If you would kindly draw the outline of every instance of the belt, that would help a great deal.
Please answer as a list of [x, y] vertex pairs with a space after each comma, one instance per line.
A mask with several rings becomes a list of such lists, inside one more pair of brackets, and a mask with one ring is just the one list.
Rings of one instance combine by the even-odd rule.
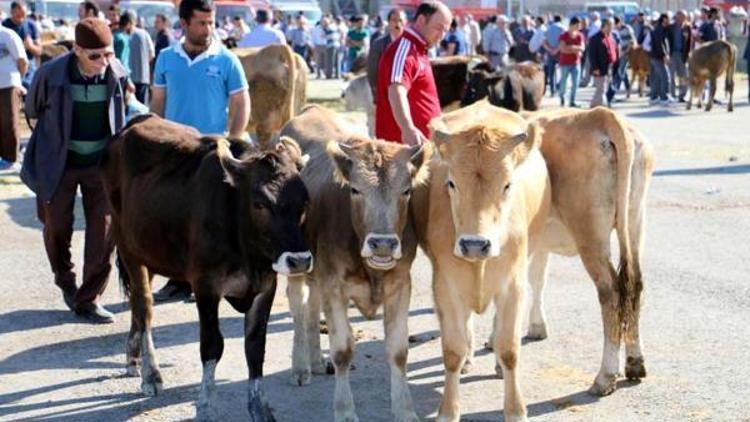
[[501, 56], [507, 54], [507, 53], [494, 52], [490, 51], [489, 54], [490, 55], [499, 55]]

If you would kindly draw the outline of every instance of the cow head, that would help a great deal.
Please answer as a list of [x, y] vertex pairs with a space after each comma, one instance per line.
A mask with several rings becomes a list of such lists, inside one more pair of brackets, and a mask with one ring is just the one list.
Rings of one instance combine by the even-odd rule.
[[425, 181], [427, 176], [426, 153], [422, 146], [406, 147], [400, 144], [369, 140], [362, 138], [354, 138], [344, 143], [332, 142], [328, 144], [327, 151], [334, 163], [336, 180], [343, 186], [348, 187], [350, 197], [352, 225], [361, 245], [360, 254], [370, 268], [377, 270], [389, 270], [395, 267], [402, 255], [401, 246], [401, 238], [407, 222], [408, 205], [412, 190], [416, 185]]
[[493, 71], [489, 63], [478, 63], [474, 68], [469, 70], [467, 76], [467, 86], [461, 102], [461, 107], [473, 104], [482, 99], [488, 97], [498, 100], [502, 98], [503, 92], [503, 82], [506, 76], [503, 71]]
[[299, 173], [308, 158], [302, 155], [299, 146], [290, 138], [282, 137], [278, 143], [269, 150], [250, 152], [237, 159], [232, 156], [226, 141], [220, 140], [216, 151], [225, 174], [225, 181], [238, 190], [238, 219], [242, 248], [253, 256], [262, 256], [273, 262], [273, 269], [280, 274], [289, 275], [312, 271], [313, 262], [311, 253], [305, 243], [301, 228], [308, 199], [307, 191]]
[[486, 102], [481, 102], [445, 115], [432, 121], [432, 140], [436, 144], [438, 155], [443, 165], [447, 166], [447, 174], [444, 188], [449, 196], [451, 212], [455, 230], [454, 256], [470, 261], [478, 261], [499, 256], [508, 235], [508, 224], [513, 205], [511, 199], [514, 186], [514, 173], [540, 141], [538, 129], [514, 113], [492, 106]]

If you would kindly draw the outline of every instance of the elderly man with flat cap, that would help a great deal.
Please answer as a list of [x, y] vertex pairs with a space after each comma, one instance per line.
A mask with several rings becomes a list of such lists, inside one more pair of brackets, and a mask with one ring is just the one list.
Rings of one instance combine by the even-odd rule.
[[[110, 225], [111, 217], [97, 165], [112, 135], [121, 129], [125, 122], [127, 90], [133, 90], [123, 66], [114, 56], [111, 32], [105, 20], [89, 17], [79, 22], [75, 29], [75, 45], [72, 51], [44, 64], [36, 74], [26, 99], [25, 110], [27, 116], [37, 121], [26, 151], [20, 178], [37, 194], [38, 217], [43, 224], [43, 239], [56, 284], [62, 291], [65, 304], [77, 314], [94, 323], [113, 323], [113, 315], [97, 303], [108, 282], [114, 245]], [[80, 187], [85, 218], [85, 245], [82, 284], [76, 288], [76, 277], [71, 257], [71, 239], [74, 227], [74, 201]]]

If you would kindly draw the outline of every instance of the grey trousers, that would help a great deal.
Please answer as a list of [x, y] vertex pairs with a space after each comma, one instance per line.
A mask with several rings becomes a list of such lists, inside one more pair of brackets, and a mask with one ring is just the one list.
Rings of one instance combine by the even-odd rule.
[[593, 107], [607, 104], [605, 96], [606, 91], [609, 84], [610, 75], [598, 76], [592, 75], [594, 82], [595, 92], [591, 100], [590, 106]]
[[675, 98], [684, 98], [687, 92], [687, 72], [686, 63], [682, 61], [682, 54], [679, 52], [672, 52], [670, 59], [669, 69], [670, 91], [671, 96]]
[[669, 80], [669, 74], [667, 64], [660, 59], [650, 58], [650, 100], [668, 100]]

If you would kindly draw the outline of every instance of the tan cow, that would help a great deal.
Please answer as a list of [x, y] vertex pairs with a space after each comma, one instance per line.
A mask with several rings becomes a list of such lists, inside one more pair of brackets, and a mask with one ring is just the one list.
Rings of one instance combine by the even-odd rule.
[[[580, 255], [583, 264], [596, 286], [601, 307], [604, 332], [604, 344], [601, 368], [590, 390], [595, 395], [606, 395], [614, 392], [620, 367], [620, 343], [625, 342], [626, 354], [625, 376], [632, 380], [643, 378], [646, 374], [639, 333], [639, 322], [641, 294], [643, 288], [640, 265], [645, 215], [645, 200], [654, 164], [652, 147], [642, 134], [609, 109], [598, 107], [591, 110], [562, 109], [530, 115], [529, 119], [543, 130], [542, 154], [546, 162], [552, 185], [552, 211], [539, 249], [531, 255], [529, 276], [533, 291], [527, 337], [531, 339], [545, 339], [548, 333], [543, 306], [543, 290], [546, 282], [548, 255], [554, 253], [569, 256]], [[610, 236], [614, 228], [619, 242], [619, 267], [615, 269], [610, 260]]]
[[307, 81], [307, 66], [303, 58], [293, 52], [288, 45], [271, 45], [261, 48], [241, 48], [232, 50], [239, 58], [243, 67], [249, 86], [249, 93], [251, 101], [251, 116], [247, 131], [257, 134], [258, 143], [263, 147], [267, 145], [273, 133], [279, 131], [283, 126], [287, 122], [300, 111], [305, 101], [305, 93]]
[[[628, 60], [631, 70], [630, 87], [634, 87], [637, 79], [638, 81], [638, 93], [639, 97], [643, 97], [643, 93], [650, 69], [650, 62], [648, 54], [642, 47], [643, 46], [635, 45], [628, 51]], [[630, 98], [631, 91], [629, 87], [627, 91], [627, 98]]]
[[385, 347], [391, 375], [391, 407], [395, 421], [418, 421], [406, 379], [406, 364], [408, 353], [408, 316], [411, 288], [410, 267], [416, 255], [417, 242], [408, 207], [412, 189], [426, 179], [425, 154], [421, 146], [407, 147], [399, 144], [374, 141], [353, 132], [355, 125], [329, 110], [313, 105], [289, 122], [280, 133], [298, 141], [302, 151], [310, 157], [302, 176], [310, 197], [304, 228], [317, 264], [309, 278], [290, 278], [288, 286], [288, 294], [295, 327], [293, 351], [292, 382], [297, 385], [309, 383], [311, 373], [323, 372], [318, 327], [321, 301], [329, 330], [330, 354], [335, 367], [336, 379], [334, 398], [335, 421], [357, 421], [349, 379], [349, 368], [354, 349], [354, 341], [347, 316], [348, 303], [352, 301], [367, 319], [373, 318], [380, 307], [384, 308]]
[[690, 92], [686, 110], [691, 110], [694, 94], [698, 99], [698, 109], [702, 108], [702, 99], [706, 81], [709, 81], [709, 93], [705, 110], [710, 111], [712, 107], [717, 87], [717, 78], [725, 73], [725, 91], [729, 98], [727, 108], [729, 112], [733, 112], [733, 101], [734, 79], [737, 52], [735, 45], [723, 40], [719, 40], [706, 43], [693, 51], [688, 61]]
[[533, 250], [544, 228], [550, 204], [550, 184], [544, 161], [538, 149], [541, 137], [537, 129], [515, 113], [492, 106], [483, 101], [434, 119], [431, 125], [438, 158], [431, 161], [429, 188], [416, 191], [412, 203], [420, 243], [433, 265], [433, 290], [440, 326], [445, 372], [445, 390], [438, 417], [439, 421], [458, 421], [460, 417], [458, 398], [459, 372], [471, 352], [473, 336], [470, 315], [483, 312], [493, 302], [500, 311], [496, 314], [495, 323], [499, 330], [495, 345], [496, 357], [505, 374], [505, 394], [504, 415], [506, 421], [526, 420], [526, 410], [520, 389], [518, 369], [520, 358], [521, 322], [529, 250]]

